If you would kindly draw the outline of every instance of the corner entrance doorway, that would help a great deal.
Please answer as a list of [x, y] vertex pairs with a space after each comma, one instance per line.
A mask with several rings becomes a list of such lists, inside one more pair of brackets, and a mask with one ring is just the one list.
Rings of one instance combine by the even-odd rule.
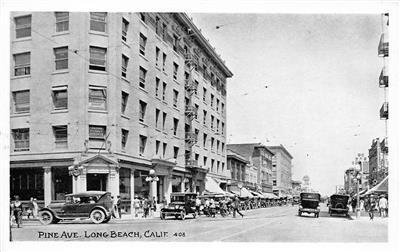
[[104, 174], [92, 173], [94, 174], [89, 173], [88, 175], [87, 173], [87, 190], [90, 191], [107, 191], [107, 180], [108, 174]]

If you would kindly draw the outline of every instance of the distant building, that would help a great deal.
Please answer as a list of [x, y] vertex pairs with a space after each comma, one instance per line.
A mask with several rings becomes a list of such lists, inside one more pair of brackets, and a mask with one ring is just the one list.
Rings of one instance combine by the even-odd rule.
[[273, 181], [273, 192], [278, 195], [283, 195], [289, 194], [292, 186], [291, 181], [292, 183], [292, 161], [293, 157], [282, 144], [278, 146], [268, 146], [266, 147], [274, 153], [272, 161]]
[[274, 153], [265, 146], [260, 143], [249, 143], [247, 144], [228, 144], [227, 149], [231, 150], [239, 154], [249, 161], [249, 164], [255, 166], [257, 169], [257, 181], [256, 185], [258, 190], [262, 190], [264, 192], [272, 192], [272, 161]]
[[379, 138], [375, 138], [377, 139], [373, 139], [371, 146], [369, 150], [369, 178], [368, 180], [370, 188], [376, 185], [384, 179], [388, 174], [388, 147], [387, 138], [384, 138], [381, 142]]
[[346, 194], [350, 194], [351, 195], [355, 193], [356, 191], [356, 184], [354, 181], [354, 175], [355, 169], [353, 166], [345, 171], [344, 178], [344, 190]]
[[292, 180], [292, 187], [291, 194], [294, 195], [299, 195], [301, 191], [302, 181], [300, 181]]
[[245, 158], [239, 154], [229, 149], [227, 149], [227, 168], [231, 173], [231, 181], [229, 185], [228, 186], [228, 190], [234, 190], [239, 191], [238, 184], [240, 182], [244, 184], [246, 181], [246, 170], [248, 167], [249, 161]]

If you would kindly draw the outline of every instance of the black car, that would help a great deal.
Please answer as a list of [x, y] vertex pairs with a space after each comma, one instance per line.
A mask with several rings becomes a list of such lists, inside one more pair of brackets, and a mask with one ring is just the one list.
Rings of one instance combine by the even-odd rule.
[[85, 219], [90, 219], [94, 223], [98, 224], [107, 222], [111, 219], [113, 203], [110, 192], [98, 191], [88, 191], [86, 192], [66, 195], [65, 202], [57, 203], [51, 203], [46, 207], [41, 209], [39, 213], [39, 220], [42, 224], [47, 225], [53, 223], [57, 223], [62, 220]]
[[176, 219], [180, 218], [180, 219], [184, 220], [188, 214], [191, 214], [195, 219], [196, 217], [196, 209], [195, 202], [197, 195], [196, 193], [171, 193], [171, 197], [170, 198], [171, 200], [167, 207], [162, 208], [160, 214], [160, 219], [164, 219], [168, 216], [175, 216]]
[[334, 195], [330, 196], [329, 210], [330, 217], [331, 216], [334, 214], [343, 214], [346, 216], [348, 216], [349, 208], [348, 209], [348, 204], [350, 196], [349, 195], [333, 194]]
[[320, 207], [319, 209], [319, 204], [321, 197], [319, 193], [306, 193], [304, 192], [300, 194], [300, 200], [298, 214], [300, 216], [304, 213], [313, 214], [317, 218], [319, 217]]

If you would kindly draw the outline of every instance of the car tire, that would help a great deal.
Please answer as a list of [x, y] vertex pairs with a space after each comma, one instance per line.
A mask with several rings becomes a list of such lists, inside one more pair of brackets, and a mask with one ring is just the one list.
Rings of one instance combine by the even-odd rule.
[[44, 210], [39, 213], [39, 219], [40, 223], [44, 225], [48, 225], [52, 223], [53, 223], [54, 219], [54, 217], [52, 213], [48, 210]]
[[90, 214], [90, 218], [93, 223], [98, 224], [102, 223], [106, 218], [104, 212], [102, 210], [98, 209], [93, 209], [95, 210], [92, 210]]
[[193, 218], [196, 219], [196, 215], [197, 217], [196, 213], [193, 213]]
[[298, 216], [301, 216], [301, 211], [298, 211]]
[[161, 220], [165, 220], [165, 215], [166, 214], [162, 213], [160, 215]]
[[111, 216], [107, 218], [101, 223], [107, 223], [111, 220]]

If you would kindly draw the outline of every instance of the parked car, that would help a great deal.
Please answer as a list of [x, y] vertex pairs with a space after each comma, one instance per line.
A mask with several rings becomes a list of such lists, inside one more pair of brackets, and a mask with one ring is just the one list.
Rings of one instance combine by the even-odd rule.
[[303, 213], [314, 214], [314, 217], [318, 218], [320, 210], [319, 205], [320, 199], [321, 197], [319, 193], [306, 193], [304, 192], [300, 194], [300, 200], [298, 214], [300, 217]]
[[165, 219], [168, 216], [175, 216], [176, 219], [180, 218], [181, 220], [185, 219], [187, 215], [191, 214], [195, 219], [196, 217], [196, 211], [195, 202], [197, 195], [196, 193], [171, 193], [170, 202], [167, 206], [161, 209], [160, 216], [161, 219]]
[[334, 214], [343, 214], [346, 216], [348, 216], [349, 208], [348, 209], [348, 204], [350, 196], [348, 195], [332, 194], [334, 195], [330, 196], [329, 210], [330, 217], [331, 216]]
[[111, 219], [113, 203], [110, 192], [98, 191], [89, 191], [85, 192], [66, 195], [65, 202], [57, 203], [51, 203], [46, 207], [41, 209], [39, 213], [39, 220], [42, 224], [47, 225], [53, 223], [57, 223], [62, 220], [72, 220], [77, 218], [84, 219], [90, 219], [92, 222], [97, 224], [102, 223], [107, 223]]

